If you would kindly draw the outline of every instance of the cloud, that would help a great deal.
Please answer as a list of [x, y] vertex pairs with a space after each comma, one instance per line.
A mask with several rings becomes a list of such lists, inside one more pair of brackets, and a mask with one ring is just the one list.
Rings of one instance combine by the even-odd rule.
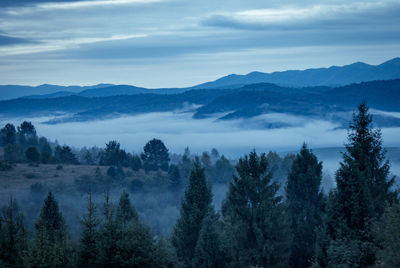
[[101, 82], [128, 83], [149, 87], [166, 87], [189, 86], [211, 80], [230, 73], [247, 73], [253, 71], [267, 72], [298, 68], [302, 69], [347, 64], [358, 61], [376, 64], [399, 55], [400, 33], [399, 1], [311, 1], [307, 0], [297, 1], [244, 1], [232, 0], [228, 4], [217, 1], [185, 1], [181, 0], [165, 1], [124, 0], [64, 1], [23, 1], [19, 4], [0, 9], [0, 28], [6, 35], [37, 43], [18, 43], [1, 46], [0, 51], [0, 84], [9, 83], [37, 84], [48, 83], [88, 84]]
[[[38, 44], [34, 44], [27, 46], [8, 47], [0, 48], [0, 52], [3, 56], [12, 55], [20, 55], [37, 53], [55, 51], [74, 48], [78, 47], [82, 45], [89, 44], [104, 42], [117, 41], [138, 38], [142, 38], [148, 36], [145, 34], [130, 34], [126, 35], [114, 35], [107, 37], [93, 37], [81, 38], [58, 40], [44, 40]], [[17, 39], [22, 41], [18, 42], [15, 42], [15, 44], [20, 44], [29, 43], [23, 39]], [[1, 47], [2, 37], [0, 34], [0, 45]], [[30, 42], [31, 43], [35, 42]]]
[[36, 42], [34, 41], [22, 38], [12, 37], [13, 36], [2, 35], [0, 31], [0, 47], [3, 46], [13, 46], [21, 44], [31, 44]]
[[[364, 2], [348, 3], [339, 5], [319, 4], [307, 7], [289, 7], [266, 9], [253, 9], [227, 13], [220, 13], [212, 14], [200, 21], [202, 25], [208, 26], [246, 30], [257, 30], [280, 29], [292, 30], [295, 29], [310, 29], [314, 30], [321, 29], [343, 29], [343, 27], [348, 27], [372, 25], [376, 26], [380, 24], [384, 24], [388, 26], [388, 22], [399, 22], [398, 14], [400, 10], [400, 5], [399, 1], [391, 1], [389, 2]], [[395, 29], [396, 26], [388, 28]]]
[[[66, 10], [71, 9], [79, 9], [99, 7], [104, 7], [124, 5], [150, 4], [160, 2], [165, 0], [89, 0], [85, 1], [39, 1], [39, 3], [31, 1], [22, 2], [17, 8], [10, 8], [5, 12], [10, 15], [17, 15], [17, 16], [30, 13], [44, 11]], [[30, 6], [25, 6], [22, 4], [27, 4]]]

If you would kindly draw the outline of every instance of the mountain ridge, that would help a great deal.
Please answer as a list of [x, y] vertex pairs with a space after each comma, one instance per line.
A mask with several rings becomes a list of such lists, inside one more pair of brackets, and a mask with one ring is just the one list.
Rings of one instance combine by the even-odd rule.
[[144, 93], [167, 94], [178, 94], [189, 90], [206, 89], [228, 89], [240, 88], [244, 86], [259, 83], [270, 83], [288, 87], [311, 87], [342, 86], [354, 83], [366, 82], [376, 80], [400, 79], [400, 58], [397, 57], [377, 65], [371, 65], [361, 62], [356, 62], [348, 65], [340, 66], [331, 66], [327, 68], [313, 68], [302, 70], [291, 70], [268, 73], [254, 71], [244, 75], [236, 74], [231, 74], [212, 81], [185, 88], [159, 88], [153, 89], [129, 85], [99, 84], [91, 86], [62, 86], [47, 84], [37, 86], [5, 85], [0, 85], [0, 100], [23, 97], [28, 98], [51, 98], [70, 95], [78, 95], [90, 97], [98, 97], [122, 95], [132, 95]]

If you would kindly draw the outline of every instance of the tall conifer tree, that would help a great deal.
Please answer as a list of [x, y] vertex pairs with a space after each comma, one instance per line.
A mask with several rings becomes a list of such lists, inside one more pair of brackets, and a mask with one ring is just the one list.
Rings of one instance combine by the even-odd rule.
[[225, 229], [227, 250], [231, 259], [230, 267], [250, 267], [254, 266], [269, 267], [287, 267], [289, 245], [288, 226], [284, 218], [284, 212], [283, 208], [282, 197], [277, 195], [279, 186], [276, 182], [272, 182], [272, 173], [268, 171], [268, 162], [265, 154], [258, 155], [253, 151], [247, 156], [240, 158], [236, 168], [238, 176], [234, 175], [233, 179], [230, 183], [229, 190], [223, 208], [223, 217], [225, 225]]
[[198, 159], [196, 159], [195, 163], [190, 175], [189, 184], [185, 192], [181, 207], [180, 216], [174, 229], [172, 238], [172, 242], [177, 251], [178, 258], [183, 261], [186, 267], [190, 267], [194, 256], [196, 246], [199, 236], [203, 220], [206, 216], [211, 206], [212, 196], [211, 187], [207, 182], [205, 177], [204, 170], [201, 166]]
[[97, 245], [99, 237], [98, 234], [98, 227], [100, 223], [100, 220], [97, 216], [97, 208], [95, 204], [92, 199], [92, 194], [93, 193], [89, 192], [88, 203], [87, 208], [87, 212], [80, 221], [82, 228], [82, 232], [80, 240], [79, 249], [79, 267], [96, 267], [96, 261], [98, 254], [98, 245]]
[[322, 174], [322, 162], [318, 162], [317, 157], [304, 144], [301, 149], [299, 154], [296, 155], [288, 176], [286, 191], [287, 214], [289, 221], [291, 232], [293, 236], [291, 244], [290, 267], [309, 267], [314, 256], [316, 236], [315, 233], [316, 228], [320, 226], [322, 222], [323, 204], [323, 195], [320, 189]]
[[372, 223], [381, 216], [387, 203], [392, 203], [396, 198], [397, 193], [390, 190], [395, 180], [389, 178], [389, 163], [385, 159], [385, 151], [382, 147], [381, 133], [379, 129], [374, 129], [372, 125], [372, 115], [368, 113], [368, 108], [364, 102], [358, 107], [358, 111], [353, 117], [348, 137], [348, 143], [341, 163], [336, 175], [337, 190], [331, 196], [327, 212], [327, 220], [325, 228], [325, 250], [319, 250], [326, 258], [319, 258], [320, 266], [363, 267], [373, 266], [375, 262], [376, 243], [372, 233]]

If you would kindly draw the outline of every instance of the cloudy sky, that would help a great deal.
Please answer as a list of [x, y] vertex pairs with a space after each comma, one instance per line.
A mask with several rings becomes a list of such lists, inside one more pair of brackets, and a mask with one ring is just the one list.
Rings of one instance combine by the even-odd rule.
[[200, 0], [88, 0], [84, 1], [0, 0], [0, 84], [25, 84], [36, 85], [46, 83], [66, 85], [87, 85], [101, 83], [131, 84], [148, 87], [184, 87], [211, 80], [230, 73], [247, 73], [253, 71], [269, 72], [273, 71], [348, 64], [356, 61], [377, 64], [400, 55], [400, 0], [383, 0], [379, 1], [317, 0], [264, 0], [230, 1]]

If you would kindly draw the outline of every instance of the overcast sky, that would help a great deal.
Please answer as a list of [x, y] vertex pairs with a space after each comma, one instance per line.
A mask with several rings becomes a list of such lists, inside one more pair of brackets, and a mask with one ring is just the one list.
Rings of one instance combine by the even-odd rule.
[[78, 1], [0, 0], [0, 84], [27, 84], [36, 85], [46, 83], [66, 85], [87, 85], [101, 83], [129, 84], [148, 87], [184, 87], [212, 80], [231, 73], [243, 74], [253, 71], [267, 72], [291, 69], [304, 69], [312, 67], [327, 67], [333, 65], [343, 65], [358, 61], [375, 64], [400, 56], [400, 1], [296, 0], [261, 0], [232, 0], [226, 1], [210, 0], [106, 0]]

